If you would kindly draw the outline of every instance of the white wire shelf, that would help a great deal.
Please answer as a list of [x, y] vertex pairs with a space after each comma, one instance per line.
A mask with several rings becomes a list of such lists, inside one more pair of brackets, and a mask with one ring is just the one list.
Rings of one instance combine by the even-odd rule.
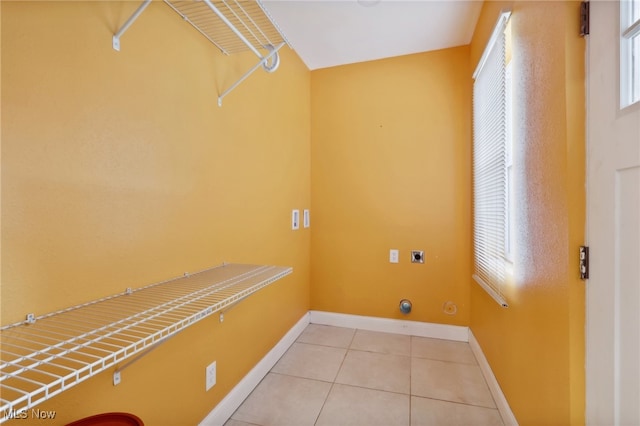
[[[280, 30], [259, 0], [162, 0], [171, 8], [225, 54], [229, 54], [249, 50], [259, 58], [259, 62], [232, 85], [218, 95], [218, 105], [222, 107], [222, 100], [257, 69], [261, 67], [269, 73], [275, 72], [279, 66], [279, 50], [288, 43]], [[119, 51], [121, 46], [120, 40], [123, 35], [150, 4], [152, 0], [144, 0], [134, 13], [112, 37], [112, 44], [114, 49]]]
[[[225, 54], [231, 54], [248, 50], [252, 50], [261, 59], [261, 54], [255, 52], [269, 45], [274, 46], [285, 41], [284, 37], [258, 1], [218, 0], [205, 1], [179, 0], [164, 0], [164, 2], [177, 12], [180, 16], [202, 34]], [[212, 13], [212, 6], [220, 13]]]
[[[292, 272], [292, 268], [286, 267], [231, 264], [224, 264], [207, 270], [133, 290], [129, 289], [123, 293], [35, 318], [29, 316], [27, 321], [0, 327], [0, 414], [28, 409], [111, 367], [144, 351], [202, 319], [228, 307]], [[0, 424], [9, 418], [1, 414]]]

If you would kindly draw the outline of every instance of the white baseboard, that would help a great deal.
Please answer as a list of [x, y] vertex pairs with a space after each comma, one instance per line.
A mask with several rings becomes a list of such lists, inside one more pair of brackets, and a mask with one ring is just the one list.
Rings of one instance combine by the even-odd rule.
[[224, 398], [200, 423], [199, 426], [222, 426], [233, 414], [246, 398], [255, 388], [304, 330], [309, 323], [309, 316], [307, 312], [285, 335], [258, 363]]
[[468, 327], [418, 322], [412, 321], [372, 317], [317, 311], [309, 311], [296, 323], [274, 347], [227, 395], [198, 426], [222, 426], [233, 414], [246, 398], [266, 375], [310, 323], [374, 331], [443, 339], [456, 341], [469, 342], [501, 415], [505, 426], [518, 426], [517, 421], [477, 341]]
[[403, 320], [373, 317], [318, 311], [309, 311], [309, 323], [360, 329], [365, 330], [417, 336], [467, 342], [469, 337], [469, 331], [468, 327]]
[[476, 358], [493, 397], [504, 424], [507, 426], [518, 426], [517, 419], [516, 419], [504, 395], [478, 342], [470, 329], [469, 331], [469, 344]]

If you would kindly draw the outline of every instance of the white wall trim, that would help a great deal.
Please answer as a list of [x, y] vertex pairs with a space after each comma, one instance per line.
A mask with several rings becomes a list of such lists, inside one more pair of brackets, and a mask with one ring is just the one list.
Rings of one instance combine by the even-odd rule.
[[202, 421], [198, 426], [218, 426], [222, 425], [232, 416], [235, 411], [268, 373], [281, 357], [294, 342], [304, 330], [309, 323], [309, 315], [307, 312], [285, 335], [256, 365], [225, 397]]
[[400, 334], [467, 342], [469, 337], [469, 329], [465, 326], [458, 326], [403, 320], [373, 317], [318, 311], [309, 311], [309, 323], [360, 329], [365, 330]]
[[518, 426], [517, 421], [504, 395], [478, 342], [468, 327], [373, 317], [318, 311], [309, 311], [283, 337], [201, 422], [198, 426], [219, 426], [224, 424], [300, 335], [309, 323], [374, 331], [468, 342], [476, 358], [505, 425], [510, 426]]
[[518, 426], [517, 419], [516, 419], [503, 393], [479, 344], [472, 332], [469, 329], [468, 338], [469, 344], [476, 358], [493, 397], [504, 424], [508, 426]]

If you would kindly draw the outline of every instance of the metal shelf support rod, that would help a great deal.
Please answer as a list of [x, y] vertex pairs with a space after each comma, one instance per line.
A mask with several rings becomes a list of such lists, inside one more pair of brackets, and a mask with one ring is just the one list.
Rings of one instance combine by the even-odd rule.
[[277, 46], [267, 55], [263, 58], [254, 66], [237, 81], [230, 87], [218, 96], [218, 106], [221, 107], [223, 98], [238, 86], [258, 68], [268, 61], [271, 57], [277, 54], [277, 52], [287, 43], [283, 42]]
[[112, 43], [113, 47], [116, 51], [120, 51], [120, 38], [143, 12], [151, 2], [153, 0], [144, 0], [144, 1], [133, 14], [118, 31], [112, 38]]
[[176, 334], [172, 334], [165, 337], [153, 344], [145, 350], [141, 352], [136, 355], [126, 363], [116, 368], [114, 372], [114, 378], [113, 382], [115, 386], [120, 383], [120, 379], [115, 380], [115, 376], [120, 374], [120, 373], [140, 359], [148, 354], [157, 348], [175, 335]]

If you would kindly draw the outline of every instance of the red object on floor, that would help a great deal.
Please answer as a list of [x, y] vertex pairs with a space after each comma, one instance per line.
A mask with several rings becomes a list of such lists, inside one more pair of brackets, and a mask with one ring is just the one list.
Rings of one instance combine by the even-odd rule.
[[144, 426], [143, 421], [135, 415], [127, 413], [121, 413], [116, 412], [112, 413], [105, 413], [92, 416], [69, 423], [67, 426]]

